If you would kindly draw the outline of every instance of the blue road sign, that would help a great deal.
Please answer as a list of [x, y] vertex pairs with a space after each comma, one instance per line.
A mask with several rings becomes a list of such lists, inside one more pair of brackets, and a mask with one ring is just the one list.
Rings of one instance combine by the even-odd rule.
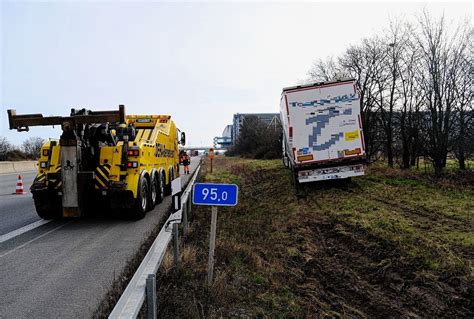
[[203, 205], [226, 206], [233, 206], [237, 205], [238, 199], [238, 186], [234, 184], [212, 184], [198, 183], [194, 185], [193, 198], [193, 203], [197, 205]]

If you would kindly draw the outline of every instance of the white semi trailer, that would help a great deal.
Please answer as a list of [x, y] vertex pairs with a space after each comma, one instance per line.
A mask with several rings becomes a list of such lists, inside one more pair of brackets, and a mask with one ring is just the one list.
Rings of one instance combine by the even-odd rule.
[[292, 170], [296, 183], [300, 183], [333, 179], [345, 179], [355, 176], [364, 175], [365, 165], [365, 150], [360, 109], [360, 99], [354, 79], [347, 79], [330, 82], [318, 83], [284, 88], [281, 96], [280, 107], [280, 114], [283, 127], [283, 163]]

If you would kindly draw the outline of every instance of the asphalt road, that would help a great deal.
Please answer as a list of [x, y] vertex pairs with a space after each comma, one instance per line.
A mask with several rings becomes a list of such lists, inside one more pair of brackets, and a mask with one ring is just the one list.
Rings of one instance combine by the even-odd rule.
[[27, 195], [12, 195], [15, 191], [19, 173], [11, 174], [4, 174], [0, 175], [0, 236], [34, 222], [40, 219], [37, 215], [34, 207], [31, 193], [29, 193], [29, 189], [36, 175], [35, 171], [23, 173], [21, 175], [25, 191], [27, 191]]
[[[115, 277], [121, 273], [127, 262], [138, 250], [141, 243], [149, 232], [157, 225], [164, 216], [168, 216], [172, 197], [168, 197], [152, 211], [148, 212], [144, 220], [134, 221], [104, 217], [53, 221], [4, 242], [0, 244], [0, 318], [90, 318], [93, 312], [110, 287]], [[2, 195], [0, 201], [2, 224], [7, 221], [1, 231], [5, 232], [25, 225], [38, 219], [31, 215], [35, 213], [30, 194], [17, 199], [11, 195]], [[3, 186], [11, 180], [0, 175], [0, 190], [10, 192], [9, 187]], [[197, 167], [198, 158], [193, 158], [191, 164], [192, 172]], [[184, 185], [191, 175], [182, 175]], [[24, 183], [32, 181], [25, 176]], [[3, 208], [8, 203], [8, 210]]]

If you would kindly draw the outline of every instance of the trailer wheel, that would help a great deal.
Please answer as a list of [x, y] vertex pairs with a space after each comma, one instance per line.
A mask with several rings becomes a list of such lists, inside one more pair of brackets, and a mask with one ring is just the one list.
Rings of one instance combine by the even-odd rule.
[[146, 176], [141, 176], [140, 178], [138, 190], [137, 197], [131, 216], [133, 219], [138, 220], [143, 218], [145, 217], [148, 206], [148, 183], [145, 177]]
[[292, 179], [292, 183], [295, 188], [299, 186], [300, 184], [299, 180], [298, 179], [298, 173], [297, 171], [292, 169], [291, 171]]
[[284, 167], [289, 168], [289, 160], [287, 156], [285, 155], [283, 155], [282, 160]]
[[352, 182], [352, 181], [351, 177], [347, 177], [349, 178], [339, 179], [337, 180], [341, 186], [345, 188], [349, 188], [351, 186]]

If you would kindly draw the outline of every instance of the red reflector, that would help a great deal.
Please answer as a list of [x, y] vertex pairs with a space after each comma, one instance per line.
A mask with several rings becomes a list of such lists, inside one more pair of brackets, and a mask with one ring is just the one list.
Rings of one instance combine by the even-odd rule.
[[128, 155], [133, 155], [133, 151], [131, 150], [129, 150], [128, 153]]
[[289, 129], [289, 137], [293, 137], [293, 127], [290, 126]]
[[128, 162], [127, 165], [128, 168], [137, 168], [139, 166], [138, 163], [139, 162], [134, 161], [132, 162]]

